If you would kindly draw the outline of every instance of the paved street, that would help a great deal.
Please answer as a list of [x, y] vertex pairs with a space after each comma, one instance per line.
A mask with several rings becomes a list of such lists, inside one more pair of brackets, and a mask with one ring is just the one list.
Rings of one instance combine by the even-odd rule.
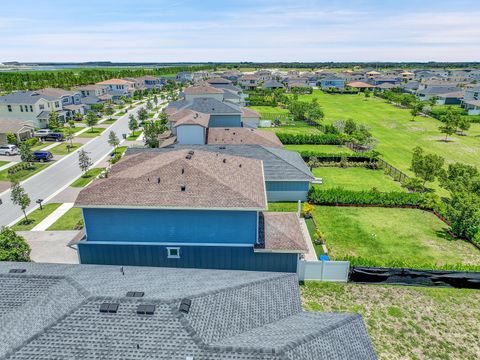
[[[22, 184], [32, 201], [28, 211], [37, 206], [35, 202], [38, 198], [46, 200], [61, 190], [82, 174], [78, 166], [78, 150], [73, 153], [63, 158], [43, 171], [22, 182]], [[140, 106], [128, 112], [118, 120], [107, 130], [87, 144], [82, 149], [88, 152], [93, 164], [101, 160], [113, 149], [108, 143], [108, 136], [110, 131], [113, 130], [121, 140], [123, 134], [129, 133], [128, 124], [128, 117], [130, 113], [136, 114]], [[10, 199], [10, 189], [0, 194], [0, 198], [2, 202], [0, 206], [0, 225], [11, 225], [22, 217], [22, 213], [18, 206], [14, 206]]]

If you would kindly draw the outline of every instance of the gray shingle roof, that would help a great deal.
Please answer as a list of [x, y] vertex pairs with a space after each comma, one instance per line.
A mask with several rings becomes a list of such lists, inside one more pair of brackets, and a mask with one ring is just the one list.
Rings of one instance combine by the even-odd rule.
[[34, 104], [41, 99], [50, 100], [48, 101], [58, 100], [58, 97], [48, 96], [50, 95], [41, 94], [36, 91], [17, 91], [0, 97], [0, 103], [5, 104]]
[[189, 148], [222, 153], [226, 154], [258, 159], [263, 161], [264, 172], [266, 181], [311, 181], [315, 178], [301, 157], [297, 152], [275, 148], [256, 145], [184, 145], [176, 144], [174, 148], [162, 149], [138, 148], [128, 148], [126, 154], [130, 154], [151, 151], [155, 152], [160, 151], [170, 151], [181, 148]]
[[169, 103], [168, 108], [175, 108], [179, 110], [184, 109], [190, 109], [195, 111], [202, 112], [208, 114], [241, 114], [240, 107], [234, 104], [227, 101], [222, 101], [212, 98], [204, 97], [199, 98], [195, 98], [190, 101], [182, 100]]
[[[83, 359], [126, 360], [147, 359], [184, 360], [189, 356], [196, 360], [252, 360], [375, 359], [375, 355], [362, 320], [359, 315], [310, 313], [302, 311], [296, 274], [262, 272], [109, 266], [20, 263], [1, 262], [0, 267], [0, 283], [3, 290], [0, 294], [0, 357], [10, 359]], [[100, 304], [113, 301], [119, 304], [117, 313], [100, 313]], [[153, 315], [137, 315], [137, 307], [142, 304], [156, 305]], [[191, 305], [188, 314], [180, 312], [179, 307], [182, 298], [191, 299]], [[128, 291], [142, 291], [146, 294], [140, 298], [125, 297]], [[27, 270], [25, 274], [7, 274], [11, 268], [23, 268]]]

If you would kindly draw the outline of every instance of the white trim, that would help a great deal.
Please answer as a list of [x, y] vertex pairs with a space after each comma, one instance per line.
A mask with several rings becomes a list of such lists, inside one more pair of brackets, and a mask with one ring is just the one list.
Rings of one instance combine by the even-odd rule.
[[291, 253], [304, 254], [307, 252], [304, 250], [279, 250], [261, 249], [254, 249], [254, 252], [263, 253]]
[[90, 208], [95, 209], [133, 209], [156, 210], [192, 210], [225, 211], [265, 211], [268, 209], [267, 207], [261, 208], [254, 207], [250, 208], [237, 208], [231, 207], [231, 208], [199, 207], [199, 208], [184, 206], [180, 207], [150, 206], [144, 206], [122, 205], [89, 205], [75, 204], [74, 207], [86, 209]]
[[265, 174], [264, 169], [263, 160], [260, 160], [261, 164], [262, 176], [263, 183], [262, 184], [264, 188], [264, 198], [266, 206], [266, 209], [264, 210], [268, 210], [268, 204], [267, 191], [267, 187], [265, 179]]
[[[179, 259], [180, 257], [180, 247], [168, 247], [166, 248], [167, 252], [167, 258], [172, 259]], [[177, 254], [178, 255], [173, 255], [171, 254], [171, 250], [176, 250]]]
[[77, 244], [85, 244], [108, 245], [145, 245], [168, 246], [195, 246], [218, 247], [253, 247], [254, 245], [253, 243], [249, 244], [235, 243], [190, 243], [168, 242], [144, 242], [122, 241], [100, 241], [82, 240]]

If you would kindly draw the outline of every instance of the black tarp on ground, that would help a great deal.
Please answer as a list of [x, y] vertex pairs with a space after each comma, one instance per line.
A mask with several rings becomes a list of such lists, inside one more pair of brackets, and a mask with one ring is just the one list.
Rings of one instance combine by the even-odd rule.
[[453, 271], [431, 270], [406, 269], [396, 268], [381, 268], [359, 267], [352, 267], [349, 277], [349, 280], [353, 282], [364, 283], [396, 284], [405, 285], [428, 286], [436, 286], [480, 289], [480, 272], [467, 272]]

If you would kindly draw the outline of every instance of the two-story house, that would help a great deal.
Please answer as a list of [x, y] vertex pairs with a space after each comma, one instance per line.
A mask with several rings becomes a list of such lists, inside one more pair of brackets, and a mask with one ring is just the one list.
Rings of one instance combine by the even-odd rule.
[[345, 79], [341, 78], [340, 77], [331, 75], [324, 78], [320, 80], [320, 87], [323, 89], [336, 88], [334, 89], [343, 90], [345, 87], [345, 83], [346, 83]]
[[113, 99], [115, 100], [123, 96], [124, 97], [128, 98], [132, 96], [135, 89], [135, 83], [136, 82], [122, 79], [111, 79], [107, 80], [97, 83], [96, 85], [106, 86], [108, 94], [112, 95]]
[[462, 102], [462, 106], [463, 106], [465, 110], [467, 110], [469, 115], [480, 115], [480, 87], [476, 86], [478, 87], [465, 88]]
[[186, 148], [164, 152], [145, 152], [129, 155], [113, 166], [107, 178], [95, 180], [92, 184], [81, 191], [75, 204], [82, 209], [86, 236], [78, 245], [80, 263], [224, 269], [296, 272], [299, 256], [308, 250], [297, 214], [267, 212], [267, 200], [263, 164], [261, 160], [209, 151], [194, 150]]
[[62, 108], [65, 113], [67, 118], [72, 118], [76, 113], [83, 115], [86, 111], [85, 112], [86, 107], [81, 101], [82, 95], [80, 91], [68, 91], [63, 89], [57, 88], [47, 88], [36, 91], [43, 95], [59, 98], [62, 105]]
[[47, 127], [50, 112], [54, 111], [59, 113], [59, 117], [61, 121], [66, 121], [67, 113], [63, 111], [62, 100], [57, 96], [43, 94], [39, 91], [17, 91], [0, 97], [0, 119], [4, 118], [11, 120], [17, 120], [21, 122], [30, 121], [35, 128], [43, 128]]
[[239, 84], [245, 89], [250, 90], [255, 90], [257, 86], [258, 86], [260, 81], [258, 76], [254, 75], [242, 75], [238, 80]]

